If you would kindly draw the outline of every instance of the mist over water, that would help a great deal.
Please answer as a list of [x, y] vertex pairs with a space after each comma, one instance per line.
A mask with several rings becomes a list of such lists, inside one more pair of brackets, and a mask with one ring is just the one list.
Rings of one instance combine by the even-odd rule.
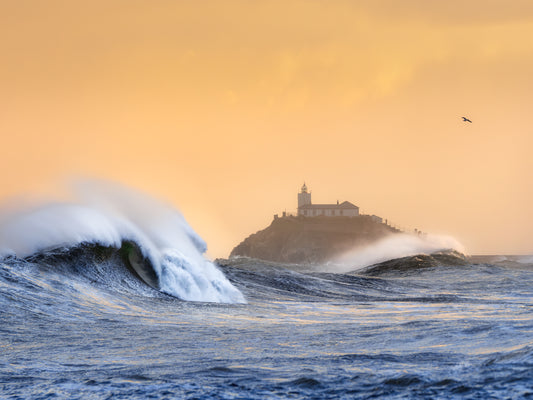
[[335, 260], [327, 264], [328, 269], [338, 272], [347, 272], [357, 270], [374, 264], [393, 259], [422, 254], [431, 254], [436, 252], [453, 250], [465, 255], [465, 247], [455, 239], [449, 236], [428, 234], [421, 235], [401, 234], [393, 234], [369, 245], [357, 247], [341, 256]]
[[71, 203], [49, 203], [16, 210], [4, 211], [0, 220], [0, 257], [13, 256], [24, 258], [39, 252], [62, 248], [70, 248], [83, 244], [96, 244], [109, 247], [120, 248], [124, 241], [130, 241], [136, 244], [157, 275], [161, 290], [180, 299], [213, 302], [245, 302], [244, 297], [203, 254], [207, 248], [206, 244], [187, 223], [182, 215], [170, 206], [142, 193], [111, 182], [86, 180], [76, 182], [73, 186]]

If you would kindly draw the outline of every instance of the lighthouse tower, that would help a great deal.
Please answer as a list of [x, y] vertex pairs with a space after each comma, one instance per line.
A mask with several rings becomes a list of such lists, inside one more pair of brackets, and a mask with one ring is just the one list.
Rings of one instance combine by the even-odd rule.
[[307, 187], [305, 183], [304, 183], [301, 189], [301, 191], [298, 195], [298, 208], [299, 208], [305, 205], [311, 204], [311, 193], [309, 192]]

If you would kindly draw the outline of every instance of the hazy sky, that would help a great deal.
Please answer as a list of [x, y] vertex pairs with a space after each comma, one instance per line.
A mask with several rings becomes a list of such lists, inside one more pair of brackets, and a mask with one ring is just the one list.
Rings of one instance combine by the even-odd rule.
[[[112, 179], [146, 191], [175, 205], [208, 243], [211, 257], [224, 256], [246, 236], [269, 225], [273, 214], [296, 209], [296, 193], [304, 180], [313, 192], [314, 202], [352, 201], [365, 213], [377, 214], [401, 226], [454, 235], [472, 253], [533, 253], [533, 2], [528, 0], [276, 1], [212, 1], [130, 0], [50, 1], [0, 0], [0, 166], [1, 170], [0, 197], [39, 192], [53, 194], [55, 181], [74, 175]], [[463, 114], [474, 123], [461, 122]]]

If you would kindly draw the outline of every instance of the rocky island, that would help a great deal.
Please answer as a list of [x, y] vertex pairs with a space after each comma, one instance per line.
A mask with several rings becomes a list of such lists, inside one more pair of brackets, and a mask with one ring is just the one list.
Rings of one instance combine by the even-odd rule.
[[382, 222], [381, 218], [374, 215], [359, 215], [359, 208], [348, 201], [335, 204], [311, 204], [311, 194], [304, 183], [298, 196], [298, 211], [296, 215], [288, 215], [284, 212], [282, 217], [275, 216], [270, 226], [249, 236], [232, 250], [230, 257], [243, 256], [276, 262], [299, 263], [321, 263], [331, 260], [356, 247], [366, 245], [400, 231]]
[[243, 256], [277, 262], [300, 263], [320, 263], [331, 260], [356, 247], [372, 243], [386, 236], [400, 232], [394, 228], [376, 220], [372, 216], [362, 215], [353, 217], [337, 216], [339, 217], [317, 216], [313, 217], [289, 216], [274, 219], [269, 227], [249, 236], [232, 250], [230, 257]]

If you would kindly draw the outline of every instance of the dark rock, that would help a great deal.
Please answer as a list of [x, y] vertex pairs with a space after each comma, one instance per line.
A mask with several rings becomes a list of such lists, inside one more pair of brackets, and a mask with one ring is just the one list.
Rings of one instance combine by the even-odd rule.
[[399, 233], [400, 231], [385, 224], [377, 222], [367, 215], [354, 217], [327, 217], [323, 216], [313, 217], [286, 217], [274, 219], [269, 227], [251, 235], [232, 250], [230, 257], [243, 256], [276, 262], [299, 263], [321, 263], [331, 260], [356, 247], [371, 243], [391, 234]]

